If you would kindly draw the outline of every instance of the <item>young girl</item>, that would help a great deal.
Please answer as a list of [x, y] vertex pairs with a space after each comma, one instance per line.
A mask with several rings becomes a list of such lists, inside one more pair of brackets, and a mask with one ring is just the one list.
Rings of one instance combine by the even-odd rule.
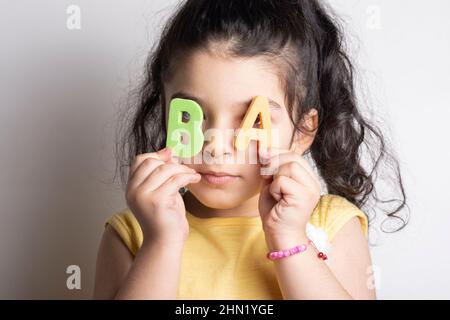
[[[374, 182], [378, 166], [384, 159], [394, 161], [394, 180], [401, 190], [401, 203], [388, 213], [389, 217], [403, 219], [398, 214], [406, 202], [396, 162], [387, 153], [380, 131], [364, 119], [357, 108], [354, 89], [352, 64], [344, 51], [342, 35], [334, 19], [321, 2], [310, 0], [188, 0], [183, 3], [164, 30], [158, 46], [148, 61], [146, 80], [140, 92], [140, 101], [122, 145], [129, 174], [122, 173], [126, 187], [127, 209], [108, 218], [98, 255], [95, 291], [95, 298], [138, 299], [375, 299], [375, 291], [371, 280], [371, 263], [367, 240], [368, 219], [361, 209], [368, 204], [377, 205]], [[220, 132], [230, 129], [238, 129], [251, 101], [256, 95], [269, 98], [272, 129], [278, 132], [279, 140], [267, 151], [255, 147], [255, 140], [246, 151], [244, 163], [236, 161], [237, 154], [232, 137], [206, 140], [199, 158], [207, 161], [195, 161], [173, 157], [169, 148], [165, 148], [169, 101], [175, 98], [195, 100], [204, 112], [203, 130], [214, 129]], [[372, 163], [363, 165], [362, 151], [365, 147], [374, 158]], [[318, 173], [309, 164], [305, 156], [310, 156]], [[246, 161], [256, 154], [257, 164]], [[321, 176], [328, 193], [321, 191]]]

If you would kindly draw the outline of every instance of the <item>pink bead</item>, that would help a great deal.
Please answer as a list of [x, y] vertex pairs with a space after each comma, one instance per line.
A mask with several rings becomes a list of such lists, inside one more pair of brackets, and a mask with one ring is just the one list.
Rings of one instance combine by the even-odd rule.
[[[269, 252], [266, 257], [272, 260], [276, 260], [303, 252], [307, 250], [307, 245], [303, 244], [284, 250]], [[325, 255], [325, 259], [327, 258]]]

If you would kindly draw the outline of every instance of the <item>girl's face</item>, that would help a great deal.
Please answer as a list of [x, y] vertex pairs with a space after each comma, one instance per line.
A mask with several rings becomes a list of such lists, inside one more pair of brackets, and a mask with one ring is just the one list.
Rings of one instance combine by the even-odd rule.
[[[212, 136], [205, 135], [205, 141], [202, 152], [185, 163], [189, 167], [193, 168], [202, 175], [201, 182], [187, 186], [190, 192], [204, 205], [211, 208], [222, 209], [235, 208], [247, 200], [258, 194], [264, 181], [260, 173], [260, 165], [257, 156], [257, 141], [252, 141], [242, 157], [233, 146], [233, 135], [229, 133], [239, 128], [242, 120], [253, 98], [259, 95], [268, 97], [270, 104], [270, 108], [272, 128], [275, 133], [273, 142], [273, 146], [284, 149], [290, 149], [294, 129], [284, 102], [285, 96], [281, 83], [274, 66], [262, 57], [242, 58], [233, 58], [221, 56], [205, 50], [196, 50], [177, 64], [176, 71], [165, 85], [166, 117], [166, 124], [169, 102], [174, 98], [181, 98], [194, 100], [202, 107], [204, 115], [203, 128], [204, 132], [211, 132]], [[225, 174], [229, 177], [217, 177], [216, 174]]]

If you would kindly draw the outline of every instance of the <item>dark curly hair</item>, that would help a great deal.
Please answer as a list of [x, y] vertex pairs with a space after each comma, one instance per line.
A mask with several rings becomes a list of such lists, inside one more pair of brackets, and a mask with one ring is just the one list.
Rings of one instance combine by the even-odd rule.
[[[118, 131], [119, 142], [116, 149], [117, 163], [121, 176], [122, 185], [126, 184], [127, 174], [130, 164], [136, 155], [162, 149], [165, 145], [166, 133], [165, 120], [164, 82], [168, 80], [182, 55], [192, 50], [206, 48], [213, 43], [225, 43], [227, 55], [243, 57], [265, 56], [280, 64], [287, 104], [295, 129], [308, 133], [299, 120], [313, 108], [317, 109], [319, 121], [315, 139], [307, 152], [311, 157], [330, 194], [335, 194], [343, 197], [364, 211], [370, 221], [375, 215], [374, 208], [383, 210], [390, 219], [385, 220], [382, 228], [386, 232], [396, 231], [404, 227], [408, 220], [406, 198], [398, 162], [388, 148], [380, 129], [364, 117], [358, 108], [355, 90], [354, 67], [346, 51], [342, 28], [332, 11], [321, 2], [314, 0], [188, 0], [182, 2], [163, 30], [160, 40], [148, 58], [142, 86], [134, 93], [138, 99], [126, 112], [125, 121]], [[374, 184], [378, 178], [393, 183], [398, 196], [391, 193], [383, 200]]]

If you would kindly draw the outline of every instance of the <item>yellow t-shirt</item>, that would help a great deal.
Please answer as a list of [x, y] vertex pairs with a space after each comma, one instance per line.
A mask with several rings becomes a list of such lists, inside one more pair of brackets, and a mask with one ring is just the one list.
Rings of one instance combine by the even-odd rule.
[[[283, 299], [276, 278], [273, 262], [265, 257], [268, 250], [265, 239], [260, 217], [227, 217], [199, 218], [186, 211], [190, 230], [182, 255], [180, 281], [176, 299]], [[363, 233], [367, 238], [368, 226], [367, 219], [363, 212], [345, 198], [334, 195], [323, 195], [311, 216], [310, 223], [317, 228], [321, 228], [327, 233], [329, 242], [351, 217], [357, 216], [360, 220]], [[142, 243], [143, 237], [140, 226], [130, 210], [127, 209], [110, 217], [106, 223], [111, 225], [118, 233], [133, 255], [137, 253]]]

